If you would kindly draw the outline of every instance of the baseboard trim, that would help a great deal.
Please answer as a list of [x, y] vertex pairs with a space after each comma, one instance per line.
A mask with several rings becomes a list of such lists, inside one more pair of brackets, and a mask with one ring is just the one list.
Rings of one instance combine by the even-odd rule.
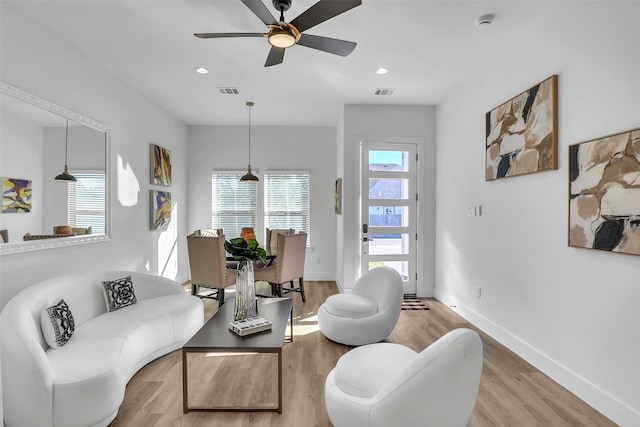
[[623, 427], [640, 426], [640, 413], [596, 386], [587, 380], [578, 375], [567, 367], [557, 362], [511, 333], [458, 301], [453, 297], [436, 288], [434, 292], [434, 297], [464, 318], [530, 363], [591, 406], [616, 423]]

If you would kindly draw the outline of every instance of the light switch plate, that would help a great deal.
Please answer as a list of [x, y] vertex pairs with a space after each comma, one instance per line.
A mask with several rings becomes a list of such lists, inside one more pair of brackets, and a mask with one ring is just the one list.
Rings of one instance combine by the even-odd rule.
[[475, 217], [476, 215], [476, 207], [474, 206], [468, 206], [470, 207], [466, 207], [466, 216], [471, 217]]

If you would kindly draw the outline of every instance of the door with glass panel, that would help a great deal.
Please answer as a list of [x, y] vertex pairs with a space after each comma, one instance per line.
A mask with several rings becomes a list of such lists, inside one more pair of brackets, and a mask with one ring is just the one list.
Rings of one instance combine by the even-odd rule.
[[417, 258], [417, 144], [377, 142], [363, 142], [361, 146], [362, 151], [361, 180], [361, 269], [362, 273], [379, 266], [390, 266], [399, 272], [403, 280], [405, 294], [416, 294]]

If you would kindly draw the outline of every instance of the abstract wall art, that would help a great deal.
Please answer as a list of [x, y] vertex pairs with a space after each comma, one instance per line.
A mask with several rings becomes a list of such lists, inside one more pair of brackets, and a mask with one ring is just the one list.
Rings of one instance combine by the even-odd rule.
[[167, 149], [151, 143], [151, 152], [152, 164], [151, 183], [155, 185], [167, 186], [171, 186], [171, 181], [172, 177], [171, 172], [171, 151]]
[[587, 141], [569, 146], [569, 246], [640, 255], [640, 128]]
[[3, 198], [2, 207], [2, 213], [26, 213], [31, 212], [32, 206], [32, 180], [23, 179], [9, 178], [3, 177], [2, 180]]
[[557, 160], [557, 75], [554, 75], [525, 91], [515, 97], [486, 113], [486, 181], [543, 171], [558, 169]]
[[335, 199], [335, 205], [334, 210], [336, 214], [341, 215], [342, 211], [342, 178], [338, 178], [335, 182], [335, 189], [334, 193]]
[[163, 191], [151, 190], [151, 230], [166, 230], [171, 220], [171, 193]]

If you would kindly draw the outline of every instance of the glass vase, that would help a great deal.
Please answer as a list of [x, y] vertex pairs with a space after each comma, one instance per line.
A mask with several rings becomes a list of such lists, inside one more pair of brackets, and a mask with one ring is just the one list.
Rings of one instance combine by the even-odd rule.
[[255, 285], [254, 278], [254, 270], [253, 261], [239, 261], [237, 269], [236, 290], [234, 313], [234, 320], [241, 320], [252, 317], [257, 316], [257, 306]]

